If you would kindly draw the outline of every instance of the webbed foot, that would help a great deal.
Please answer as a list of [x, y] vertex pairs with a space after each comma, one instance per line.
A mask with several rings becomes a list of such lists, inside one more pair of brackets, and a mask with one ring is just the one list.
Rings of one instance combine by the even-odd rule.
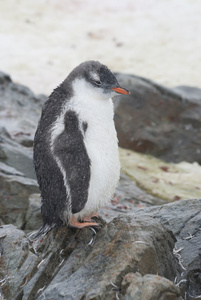
[[93, 221], [92, 218], [99, 218], [99, 217], [98, 213], [95, 212], [93, 213], [88, 216], [83, 218], [83, 221], [86, 222], [92, 222]]
[[91, 217], [89, 220], [84, 220], [86, 219], [82, 220], [85, 222], [80, 222], [73, 216], [70, 221], [69, 226], [73, 228], [77, 228], [81, 229], [87, 227], [98, 227], [102, 226], [98, 223], [91, 221]]

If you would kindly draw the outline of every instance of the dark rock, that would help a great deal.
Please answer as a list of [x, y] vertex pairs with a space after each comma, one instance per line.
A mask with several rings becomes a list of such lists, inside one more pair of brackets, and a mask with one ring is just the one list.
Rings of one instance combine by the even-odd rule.
[[0, 148], [0, 207], [1, 223], [11, 223], [21, 228], [23, 228], [26, 222], [26, 212], [29, 207], [29, 197], [31, 194], [39, 192], [38, 186], [35, 179], [35, 175], [33, 165], [33, 153], [32, 149], [34, 132], [36, 128], [42, 104], [46, 97], [42, 96], [35, 96], [28, 88], [18, 84], [13, 83], [10, 77], [4, 73], [0, 72]]
[[0, 116], [1, 114], [0, 123], [0, 160], [12, 167], [21, 172], [27, 177], [35, 179], [35, 176], [33, 166], [33, 153], [31, 148], [33, 144], [33, 138], [41, 111], [42, 103], [48, 98], [42, 95], [37, 96], [28, 88], [19, 84], [13, 83], [10, 77], [0, 71]]
[[47, 98], [46, 96], [42, 95], [37, 96], [28, 88], [19, 84], [13, 83], [8, 75], [1, 72], [0, 75], [0, 100], [1, 98], [0, 111], [1, 116], [0, 123], [0, 127], [5, 127], [6, 129], [14, 140], [19, 141], [24, 136], [22, 135], [32, 137], [33, 141], [33, 136], [35, 131], [41, 110], [42, 104]]
[[5, 73], [0, 71], [0, 84], [2, 85], [2, 89], [3, 88], [8, 85], [11, 81], [11, 79], [9, 75]]
[[9, 133], [7, 132], [5, 128], [0, 128], [0, 152], [1, 156], [0, 161], [4, 162], [7, 165], [14, 168], [25, 175], [23, 176], [25, 176], [29, 178], [35, 179], [35, 175], [33, 165], [33, 150], [29, 148], [25, 147], [24, 147], [10, 137]]
[[188, 87], [180, 87], [171, 89], [162, 86], [156, 83], [146, 79], [131, 75], [116, 74], [121, 85], [131, 91], [131, 95], [127, 96], [117, 96], [115, 102], [115, 122], [121, 147], [156, 156], [161, 159], [171, 162], [178, 162], [183, 161], [192, 162], [196, 161], [201, 164], [201, 157], [200, 153], [201, 143], [201, 89]]
[[24, 174], [9, 166], [5, 164], [0, 162], [0, 187], [1, 185], [0, 194], [0, 209], [2, 222], [6, 224], [10, 223], [14, 224], [20, 228], [24, 228], [23, 227], [26, 221], [25, 219], [26, 213], [27, 208], [28, 210], [29, 204], [29, 195], [35, 193], [39, 192], [38, 186], [36, 180], [24, 177]]
[[173, 203], [160, 206], [149, 207], [142, 210], [138, 210], [137, 213], [140, 217], [141, 214], [144, 218], [145, 215], [149, 216], [151, 215], [154, 219], [158, 219], [164, 226], [173, 232], [177, 240], [174, 251], [175, 255], [178, 259], [180, 263], [181, 268], [180, 275], [177, 276], [175, 283], [181, 288], [183, 292], [183, 297], [186, 292], [186, 299], [194, 299], [201, 296], [201, 257], [200, 253], [201, 249], [201, 199], [192, 199], [179, 201]]
[[7, 225], [0, 227], [0, 254], [1, 252], [0, 261], [1, 271], [0, 276], [2, 292], [6, 299], [14, 300], [20, 288], [25, 284], [28, 279], [32, 277], [36, 269], [37, 265], [40, 262], [40, 258], [35, 254], [29, 251], [29, 242], [23, 231], [17, 229], [12, 225]]
[[[58, 231], [52, 230], [44, 239], [34, 242], [32, 248], [25, 237], [23, 232], [16, 229], [10, 225], [4, 226], [0, 229], [1, 237], [0, 235], [2, 254], [1, 261], [3, 268], [5, 274], [9, 273], [13, 276], [6, 281], [4, 287], [4, 295], [9, 299], [52, 299], [115, 299], [117, 293], [121, 297], [121, 286], [122, 278], [129, 272], [139, 272], [143, 276], [147, 274], [158, 274], [167, 278], [172, 281], [175, 277], [177, 272], [177, 262], [172, 253], [175, 241], [174, 237], [157, 221], [150, 217], [132, 217], [120, 216], [109, 223], [103, 225], [102, 229], [97, 233], [95, 237], [93, 232], [90, 228], [79, 231], [69, 229], [62, 227]], [[11, 265], [11, 252], [16, 253], [16, 257]], [[93, 237], [94, 243], [91, 242]]]
[[[11, 225], [3, 226], [0, 230], [1, 265], [5, 276], [3, 290], [7, 299], [62, 299], [116, 299], [116, 295], [121, 299], [138, 299], [136, 295], [143, 295], [141, 299], [159, 299], [163, 300], [170, 299], [180, 300], [179, 287], [186, 300], [195, 299], [200, 296], [201, 261], [200, 257], [201, 241], [201, 232], [200, 228], [201, 222], [201, 200], [184, 200], [161, 206], [150, 207], [143, 209], [137, 209], [133, 212], [122, 215], [103, 225], [102, 229], [95, 236], [90, 228], [82, 230], [74, 230], [63, 227], [58, 230], [53, 230], [46, 236], [31, 243], [24, 233]], [[16, 250], [18, 258], [11, 263], [12, 257]], [[178, 241], [176, 241], [169, 230], [172, 230]], [[13, 275], [7, 279], [6, 274]]]

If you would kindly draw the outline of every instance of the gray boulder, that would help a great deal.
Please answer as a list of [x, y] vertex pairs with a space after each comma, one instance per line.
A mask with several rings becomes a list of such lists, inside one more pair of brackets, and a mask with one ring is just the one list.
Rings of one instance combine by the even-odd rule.
[[20, 172], [14, 168], [7, 165], [1, 162], [0, 163], [0, 207], [1, 219], [3, 223], [7, 224], [11, 223], [16, 225], [19, 228], [23, 228], [26, 221], [25, 216], [26, 218], [26, 211], [29, 206], [29, 197], [31, 194], [39, 192], [38, 186], [36, 180], [25, 177], [23, 173]]
[[[90, 228], [82, 230], [73, 230], [63, 227], [58, 230], [53, 230], [46, 236], [30, 243], [28, 238], [26, 238], [23, 232], [10, 225], [3, 226], [0, 230], [0, 237], [2, 253], [2, 262], [4, 274], [10, 274], [9, 278], [5, 278], [3, 289], [4, 296], [8, 299], [71, 299], [115, 299], [116, 295], [123, 297], [121, 289], [122, 281], [129, 272], [139, 272], [143, 277], [147, 274], [155, 274], [169, 279], [166, 284], [171, 292], [177, 296], [179, 295], [179, 289], [174, 286], [171, 281], [175, 279], [179, 266], [177, 260], [173, 254], [173, 249], [175, 240], [171, 232], [166, 230], [159, 222], [150, 217], [138, 217], [120, 216], [108, 223], [105, 223], [100, 231], [94, 237], [94, 233]], [[160, 283], [158, 288], [160, 291]]]
[[184, 200], [169, 204], [141, 209], [119, 216], [108, 223], [103, 223], [102, 229], [95, 235], [90, 228], [82, 230], [74, 230], [63, 227], [58, 230], [52, 230], [48, 235], [32, 241], [21, 231], [17, 229], [12, 225], [5, 225], [0, 228], [0, 240], [3, 292], [6, 299], [100, 299], [136, 299], [148, 300], [157, 299], [163, 300], [170, 299], [180, 300], [182, 296], [187, 300], [199, 298], [201, 293], [201, 261], [200, 257], [201, 239], [201, 214], [200, 210], [201, 200]]
[[10, 76], [4, 73], [0, 72], [0, 110], [1, 116], [0, 123], [0, 127], [5, 127], [14, 140], [15, 140], [22, 144], [27, 145], [28, 147], [32, 145], [32, 143], [27, 141], [31, 139], [33, 142], [33, 137], [36, 127], [42, 105], [42, 104], [48, 97], [41, 95], [36, 96], [28, 87], [12, 82]]
[[169, 162], [178, 162], [183, 161], [192, 162], [196, 161], [201, 163], [201, 133], [200, 129], [201, 125], [201, 89], [190, 87], [167, 88], [156, 83], [150, 80], [132, 75], [116, 74], [121, 85], [130, 90], [131, 95], [127, 96], [117, 96], [115, 102], [115, 120], [119, 141], [121, 147], [152, 155]]
[[0, 128], [0, 161], [9, 166], [14, 168], [19, 172], [25, 176], [32, 179], [35, 179], [35, 175], [33, 165], [33, 152], [32, 148], [23, 146], [10, 135], [6, 128]]
[[15, 299], [16, 296], [21, 286], [23, 286], [32, 275], [36, 266], [40, 262], [40, 258], [29, 250], [29, 241], [25, 235], [24, 231], [18, 230], [14, 225], [5, 225], [0, 228], [0, 233], [1, 269], [0, 277], [1, 283], [1, 291], [5, 298], [6, 299]]
[[201, 218], [201, 200], [184, 200], [169, 204], [141, 209], [117, 217], [108, 223], [103, 223], [102, 229], [96, 234], [89, 228], [82, 230], [74, 230], [63, 227], [58, 230], [52, 230], [48, 235], [32, 241], [21, 231], [17, 229], [12, 225], [5, 225], [0, 228], [0, 241], [2, 274], [3, 292], [6, 299], [100, 299], [134, 299], [141, 294], [141, 300], [158, 299], [162, 300], [169, 299], [180, 299], [181, 295], [187, 300], [199, 298], [201, 293], [201, 262], [200, 258], [201, 238], [200, 222]]
[[40, 112], [42, 103], [46, 98], [43, 96], [35, 96], [27, 87], [13, 83], [10, 77], [0, 71], [0, 112], [1, 116], [0, 121], [0, 200], [0, 207], [1, 223], [6, 224], [12, 223], [20, 228], [24, 228], [26, 221], [26, 212], [29, 206], [29, 196], [34, 193], [38, 193], [39, 191], [36, 181], [33, 166], [33, 152], [32, 148], [33, 142], [33, 138]]

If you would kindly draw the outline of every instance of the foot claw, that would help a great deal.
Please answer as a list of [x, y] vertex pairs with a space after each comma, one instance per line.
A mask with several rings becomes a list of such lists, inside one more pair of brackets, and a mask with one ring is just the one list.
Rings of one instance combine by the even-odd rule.
[[84, 218], [83, 219], [84, 222], [93, 222], [93, 218], [95, 218], [99, 219], [100, 218], [98, 214], [98, 213], [95, 212], [93, 213], [88, 216]]

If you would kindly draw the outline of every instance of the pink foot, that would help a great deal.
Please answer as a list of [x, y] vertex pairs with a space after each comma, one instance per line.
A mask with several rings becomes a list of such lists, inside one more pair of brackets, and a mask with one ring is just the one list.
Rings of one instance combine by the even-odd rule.
[[80, 222], [73, 216], [69, 224], [69, 226], [75, 228], [79, 228], [81, 229], [87, 227], [100, 227], [100, 224], [99, 224], [95, 222], [85, 221], [84, 219], [84, 222], [80, 223], [82, 222]]

